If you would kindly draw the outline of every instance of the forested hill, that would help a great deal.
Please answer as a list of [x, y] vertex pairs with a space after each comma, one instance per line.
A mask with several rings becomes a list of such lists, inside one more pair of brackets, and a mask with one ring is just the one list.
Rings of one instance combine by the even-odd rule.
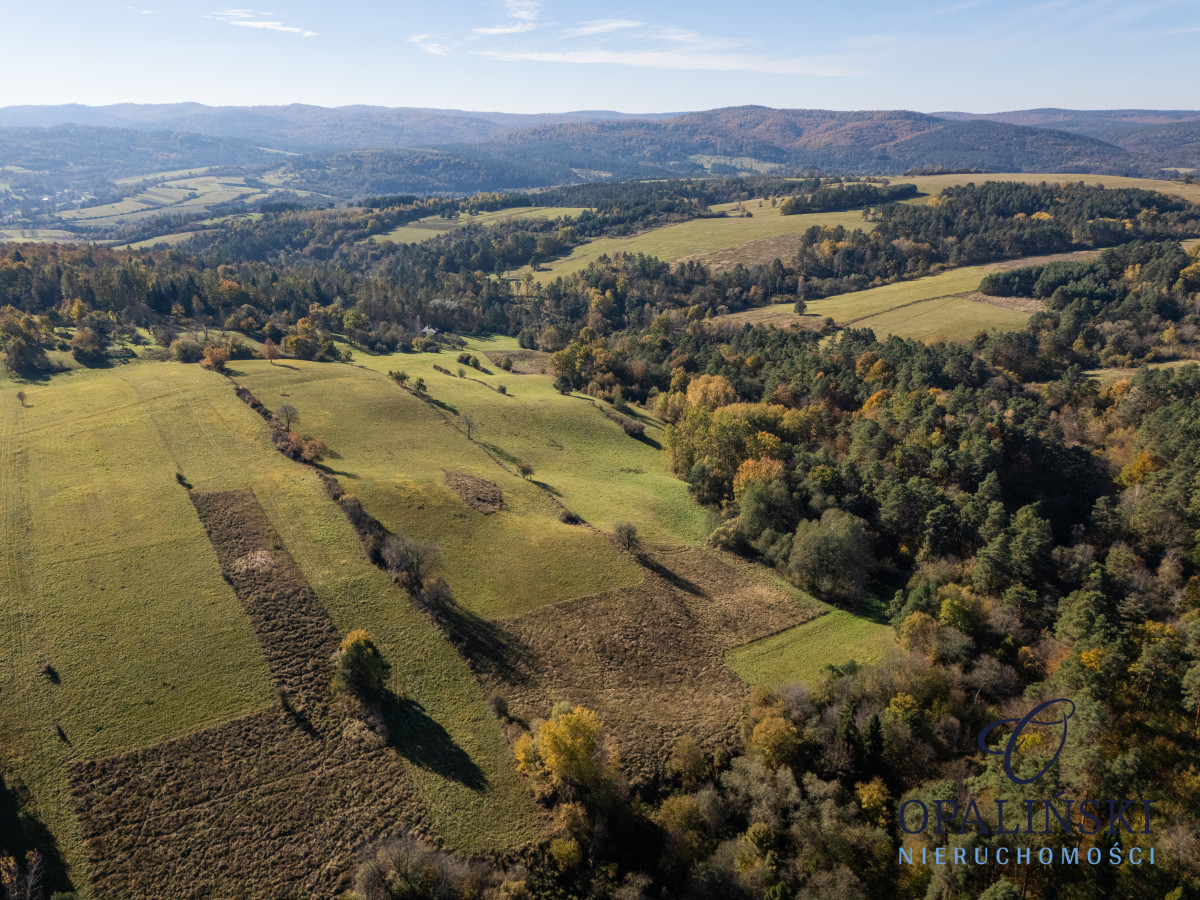
[[597, 122], [544, 126], [512, 132], [487, 144], [491, 152], [530, 162], [556, 163], [579, 169], [619, 172], [626, 177], [668, 169], [685, 173], [707, 162], [739, 169], [752, 161], [781, 168], [863, 173], [899, 173], [916, 167], [975, 168], [997, 171], [1074, 171], [1112, 174], [1140, 170], [1142, 162], [1127, 151], [1098, 139], [1051, 130], [984, 121], [957, 122], [908, 111], [843, 112], [820, 110], [780, 110], [763, 107], [738, 107], [684, 115], [660, 121]]
[[991, 121], [1005, 124], [1046, 128], [1092, 137], [1111, 143], [1137, 156], [1165, 167], [1200, 167], [1200, 110], [1074, 110], [1049, 108], [985, 114], [973, 114], [954, 112], [936, 113], [942, 118], [963, 121]]

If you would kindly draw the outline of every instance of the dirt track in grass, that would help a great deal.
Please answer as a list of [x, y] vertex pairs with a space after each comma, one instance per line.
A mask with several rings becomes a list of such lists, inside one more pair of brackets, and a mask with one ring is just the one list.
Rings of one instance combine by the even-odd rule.
[[71, 789], [88, 844], [93, 892], [103, 898], [284, 898], [334, 895], [347, 886], [360, 844], [403, 829], [421, 830], [423, 811], [404, 769], [406, 762], [456, 771], [463, 780], [483, 780], [441, 728], [413, 704], [391, 696], [381, 705], [387, 733], [378, 733], [350, 714], [329, 688], [338, 636], [331, 621], [269, 523], [252, 492], [247, 490], [192, 496], [225, 575], [246, 610], [280, 691], [280, 705], [161, 744], [70, 766]]

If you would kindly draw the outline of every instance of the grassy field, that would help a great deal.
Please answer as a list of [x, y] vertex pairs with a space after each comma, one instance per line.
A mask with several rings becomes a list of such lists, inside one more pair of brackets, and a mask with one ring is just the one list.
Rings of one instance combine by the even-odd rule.
[[[241, 609], [223, 579], [197, 518], [174, 474], [181, 471], [203, 491], [251, 487], [338, 629], [369, 628], [394, 666], [392, 683], [419, 703], [484, 773], [487, 784], [478, 790], [413, 764], [411, 773], [435, 829], [452, 845], [479, 850], [502, 847], [533, 837], [537, 815], [513, 768], [506, 742], [466, 664], [444, 637], [381, 572], [370, 565], [342, 512], [326, 498], [313, 472], [286, 460], [271, 447], [264, 422], [234, 396], [229, 381], [193, 365], [144, 363], [72, 374], [26, 388], [28, 407], [22, 408], [11, 389], [0, 390], [0, 517], [6, 549], [0, 576], [4, 624], [0, 632], [5, 658], [15, 662], [0, 672], [0, 735], [6, 773], [25, 781], [80, 885], [85, 858], [63, 776], [63, 762], [102, 756], [187, 732], [265, 705], [272, 700], [265, 664]], [[38, 674], [44, 664], [52, 665], [61, 683]]]
[[749, 683], [771, 687], [798, 682], [811, 685], [816, 682], [827, 665], [844, 663], [852, 659], [862, 664], [877, 662], [889, 653], [898, 652], [892, 628], [872, 618], [858, 615], [844, 610], [830, 608], [827, 612], [812, 620], [726, 652], [724, 662]]
[[[785, 216], [779, 215], [779, 209], [749, 201], [744, 206], [753, 217], [737, 217], [700, 219], [669, 225], [629, 237], [599, 238], [575, 248], [570, 254], [541, 267], [533, 276], [542, 283], [579, 271], [602, 255], [618, 252], [641, 253], [669, 261], [693, 257], [714, 267], [728, 267], [740, 261], [748, 265], [757, 262], [768, 262], [776, 257], [785, 257], [796, 236], [812, 226], [858, 228], [869, 230], [873, 225], [862, 220], [862, 210]], [[713, 207], [714, 211], [734, 211], [738, 204], [726, 204]]]
[[[482, 448], [444, 420], [442, 414], [380, 374], [352, 367], [294, 362], [277, 366], [256, 362], [236, 365], [245, 374], [237, 379], [270, 408], [289, 401], [302, 413], [302, 432], [321, 436], [337, 454], [328, 464], [337, 471], [345, 489], [355, 494], [389, 529], [437, 543], [445, 562], [438, 570], [448, 580], [461, 604], [483, 618], [492, 618], [520, 613], [545, 604], [595, 593], [607, 587], [638, 582], [642, 572], [601, 533], [559, 522], [560, 509], [542, 489], [496, 464]], [[488, 515], [469, 506], [444, 482], [447, 472], [467, 474], [496, 484], [504, 495], [503, 510]], [[456, 400], [434, 383], [430, 393], [450, 405]], [[513, 397], [507, 403], [514, 408], [521, 402]], [[468, 382], [479, 393], [487, 388]], [[477, 440], [486, 441], [484, 425]]]
[[[504, 354], [521, 352], [514, 338], [491, 336], [472, 338], [467, 348], [481, 359], [492, 374], [483, 374], [466, 366], [466, 373], [486, 384], [436, 373], [435, 364], [456, 373], [459, 367], [451, 353], [378, 356], [356, 353], [356, 362], [377, 371], [402, 370], [425, 379], [431, 396], [457, 411], [448, 417], [459, 422], [467, 413], [476, 419], [475, 440], [511, 467], [519, 460], [533, 465], [533, 480], [543, 483], [562, 504], [598, 528], [610, 532], [617, 522], [631, 521], [648, 540], [673, 544], [692, 544], [703, 540], [709, 530], [704, 512], [687, 496], [686, 485], [670, 474], [656, 444], [662, 441], [663, 427], [657, 420], [641, 416], [649, 442], [632, 439], [614, 422], [605, 418], [599, 407], [606, 405], [577, 394], [563, 396], [553, 390], [553, 375], [508, 373], [486, 360], [485, 352], [501, 359]], [[504, 384], [509, 394], [502, 395], [487, 387]]]
[[1147, 190], [1156, 190], [1183, 197], [1193, 202], [1200, 202], [1200, 184], [1186, 184], [1180, 181], [1150, 179], [1119, 176], [1082, 174], [1004, 173], [954, 174], [910, 177], [888, 176], [894, 183], [912, 183], [917, 185], [920, 195], [904, 202], [913, 203], [924, 203], [927, 197], [937, 193], [949, 186], [990, 181], [1037, 183], [1075, 183], [1081, 181], [1089, 185], [1101, 185], [1112, 188], [1137, 188]]
[[0, 229], [0, 241], [25, 242], [43, 243], [64, 241], [71, 242], [80, 240], [80, 236], [72, 232], [59, 229], [21, 228]]
[[66, 221], [97, 225], [107, 225], [138, 221], [167, 213], [203, 212], [215, 205], [264, 195], [267, 191], [246, 184], [243, 178], [235, 176], [213, 176], [200, 174], [162, 182], [114, 203], [61, 212], [58, 217]]
[[439, 216], [429, 216], [398, 227], [388, 232], [372, 236], [369, 240], [377, 242], [422, 242], [471, 224], [492, 225], [513, 219], [552, 219], [568, 216], [576, 216], [585, 211], [581, 208], [557, 207], [519, 207], [470, 215], [462, 215], [454, 219], [446, 219]]
[[814, 328], [828, 316], [838, 324], [872, 328], [880, 338], [890, 334], [924, 340], [963, 340], [983, 329], [1020, 329], [1032, 314], [1026, 309], [995, 305], [973, 297], [983, 277], [993, 272], [1062, 259], [1086, 259], [1095, 255], [1095, 251], [1083, 251], [1078, 253], [1036, 257], [950, 270], [926, 277], [835, 296], [809, 302], [804, 316], [796, 316], [791, 302], [732, 313], [715, 319], [740, 324], [773, 325], [780, 328], [798, 325]]

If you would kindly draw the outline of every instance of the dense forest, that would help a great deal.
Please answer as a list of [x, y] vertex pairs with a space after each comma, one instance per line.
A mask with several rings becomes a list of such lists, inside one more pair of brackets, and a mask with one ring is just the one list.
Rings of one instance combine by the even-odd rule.
[[[1200, 209], [1159, 193], [1082, 186], [984, 183], [948, 189], [927, 204], [872, 204], [873, 231], [810, 228], [792, 258], [715, 273], [694, 262], [674, 266], [643, 256], [602, 257], [580, 273], [543, 285], [496, 276], [562, 252], [586, 237], [692, 216], [769, 184], [675, 185], [567, 189], [536, 201], [589, 206], [586, 216], [465, 227], [420, 245], [357, 243], [360, 238], [423, 215], [459, 213], [455, 202], [394, 197], [343, 210], [286, 210], [200, 237], [183, 248], [133, 253], [91, 247], [7, 246], [0, 249], [0, 353], [11, 371], [37, 378], [53, 369], [46, 350], [70, 348], [83, 364], [103, 364], [111, 338], [147, 326], [164, 352], [189, 361], [218, 344], [234, 356], [249, 352], [230, 331], [270, 340], [294, 357], [338, 361], [335, 334], [366, 351], [423, 349], [437, 342], [419, 329], [504, 332], [546, 352], [558, 387], [619, 405], [639, 402], [669, 423], [663, 448], [673, 471], [719, 522], [708, 539], [831, 603], [891, 621], [904, 653], [893, 662], [829, 667], [818, 684], [753, 693], [738, 755], [710, 755], [681, 737], [657, 782], [629, 785], [607, 751], [603, 725], [588, 709], [561, 707], [516, 744], [517, 761], [553, 814], [555, 838], [521, 859], [468, 863], [414, 841], [390, 842], [362, 869], [357, 897], [425, 897], [960, 898], [1188, 897], [1200, 892], [1197, 826], [1200, 680], [1200, 366], [1179, 364], [1200, 358], [1200, 260], [1177, 242], [1200, 233]], [[948, 267], [1083, 248], [1104, 250], [1091, 260], [1013, 269], [987, 277], [983, 292], [1045, 300], [1023, 331], [981, 333], [967, 344], [923, 343], [851, 328], [823, 333], [711, 323], [722, 312], [863, 288]], [[981, 754], [975, 736], [1007, 711], [1073, 697], [1072, 738], [1034, 789], [1013, 792], [997, 757]], [[897, 847], [993, 850], [1007, 841], [991, 797], [1028, 801], [1031, 826], [1014, 841], [1023, 848], [1099, 848], [1106, 862], [1064, 869], [989, 858], [986, 866], [909, 866], [898, 862]], [[1153, 820], [1112, 831], [1084, 827], [1102, 797], [1149, 803]], [[914, 836], [897, 817], [909, 801], [954, 803], [948, 827]], [[829, 204], [838, 192], [894, 192], [907, 186], [804, 184], [785, 203]], [[1100, 365], [1130, 370], [1104, 387], [1083, 371]], [[1036, 746], [1017, 766], [1034, 774], [1052, 748]], [[1128, 850], [1155, 845], [1158, 865], [1133, 865]], [[502, 208], [502, 197], [479, 197], [474, 208]], [[586, 752], [563, 756], [564, 741]]]

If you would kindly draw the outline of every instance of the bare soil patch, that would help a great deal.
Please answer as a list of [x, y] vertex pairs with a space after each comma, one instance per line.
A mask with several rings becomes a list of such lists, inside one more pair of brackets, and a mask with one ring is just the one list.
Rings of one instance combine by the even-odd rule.
[[503, 501], [501, 489], [495, 483], [464, 473], [444, 472], [444, 483], [454, 491], [463, 501], [476, 510], [485, 514], [495, 513], [502, 509]]
[[512, 363], [511, 373], [516, 374], [538, 374], [549, 367], [551, 355], [550, 353], [532, 349], [523, 349], [515, 351], [485, 351], [484, 354], [490, 362], [499, 367], [501, 362], [507, 357]]
[[1045, 310], [1045, 305], [1043, 301], [1034, 298], [1016, 297], [996, 297], [976, 291], [960, 295], [965, 299], [970, 301], [1031, 314]]
[[518, 617], [485, 623], [455, 609], [434, 613], [471, 661], [486, 691], [496, 691], [507, 700], [511, 716], [526, 722], [547, 716], [554, 703], [564, 700], [595, 709], [615, 737], [625, 768], [636, 777], [651, 778], [661, 773], [671, 743], [687, 732], [711, 747], [732, 744], [750, 687], [722, 663], [724, 650], [815, 617], [817, 611], [801, 604], [787, 592], [704, 550], [692, 549], [671, 553], [646, 553], [646, 578], [638, 585], [545, 607]]
[[331, 693], [332, 657], [338, 642], [336, 629], [249, 490], [192, 496], [225, 574], [247, 612], [280, 689], [279, 705], [148, 748], [69, 766], [69, 779], [89, 851], [93, 895], [106, 898], [195, 898], [236, 897], [250, 900], [335, 895], [349, 885], [358, 846], [404, 828], [422, 832], [423, 810], [406, 772], [406, 762], [432, 768], [481, 787], [483, 778], [463, 751], [415, 704], [390, 695], [374, 713], [382, 728], [359, 720]]

